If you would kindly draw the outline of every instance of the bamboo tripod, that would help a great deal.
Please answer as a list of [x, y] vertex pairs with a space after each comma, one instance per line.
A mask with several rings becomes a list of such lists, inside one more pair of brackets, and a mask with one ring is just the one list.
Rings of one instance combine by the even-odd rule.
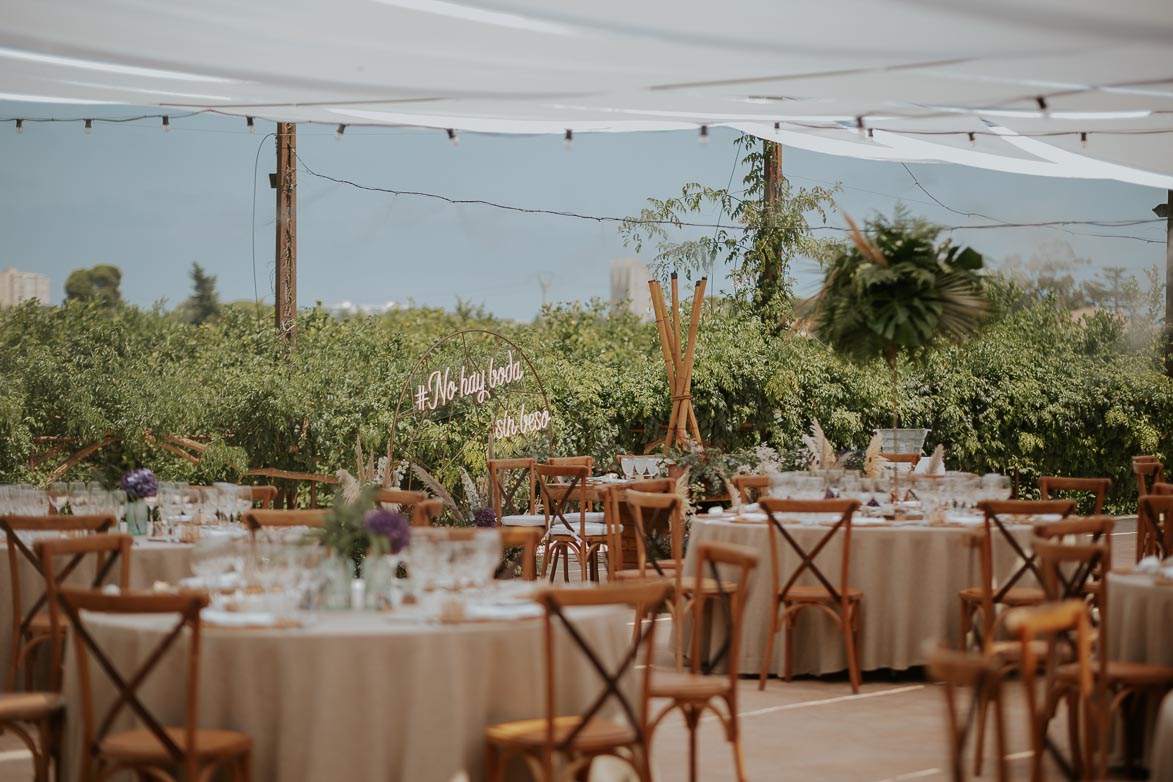
[[662, 288], [658, 280], [648, 281], [672, 398], [671, 413], [664, 442], [664, 451], [667, 455], [675, 445], [683, 450], [688, 448], [690, 439], [697, 444], [701, 444], [701, 437], [691, 397], [691, 384], [698, 326], [703, 306], [707, 278], [702, 278], [695, 284], [686, 343], [682, 347], [681, 316], [677, 274], [671, 274], [671, 311], [667, 309]]

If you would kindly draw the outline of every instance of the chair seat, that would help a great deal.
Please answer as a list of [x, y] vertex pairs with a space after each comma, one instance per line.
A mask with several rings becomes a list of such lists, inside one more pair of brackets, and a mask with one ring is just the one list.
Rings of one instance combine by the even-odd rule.
[[[50, 635], [52, 631], [52, 627], [50, 617], [44, 613], [38, 613], [28, 620], [27, 633], [33, 636]], [[61, 629], [63, 633], [66, 628], [63, 623]]]
[[64, 700], [60, 694], [48, 692], [23, 692], [19, 693], [0, 693], [0, 723], [10, 721], [27, 721], [38, 720], [64, 707]]
[[[110, 734], [99, 743], [100, 755], [113, 759], [135, 763], [148, 762], [173, 763], [172, 756], [154, 734], [144, 728]], [[195, 756], [203, 758], [222, 758], [236, 756], [251, 750], [253, 742], [249, 735], [234, 731], [201, 729], [196, 732]], [[182, 751], [187, 752], [185, 731], [180, 728], [165, 728], [166, 733]]]
[[649, 690], [651, 697], [665, 697], [683, 700], [705, 700], [724, 694], [730, 690], [729, 676], [703, 675], [684, 672], [653, 670], [650, 679]]
[[[1140, 662], [1120, 661], [1108, 661], [1107, 666], [1108, 685], [1173, 685], [1173, 667], [1154, 665]], [[1078, 666], [1073, 663], [1060, 666], [1057, 670], [1057, 677], [1064, 682], [1074, 682], [1078, 676]], [[1094, 660], [1091, 664], [1094, 675], [1099, 673], [1099, 663]]]
[[[617, 571], [614, 575], [613, 580], [619, 581], [626, 580], [637, 580], [643, 578], [664, 578], [656, 570], [649, 561], [642, 575], [638, 569], [630, 569]], [[674, 574], [679, 565], [676, 560], [668, 559], [657, 560], [657, 563], [660, 567], [669, 577]]]
[[[996, 657], [1005, 662], [1018, 663], [1022, 657], [1022, 642], [1015, 640], [992, 641], [985, 653], [989, 656]], [[1047, 641], [1043, 640], [1034, 640], [1030, 642], [1032, 651], [1040, 665], [1045, 665], [1049, 649]]]
[[[573, 747], [586, 753], [630, 744], [638, 739], [630, 728], [613, 721], [595, 718], [591, 720], [574, 739]], [[542, 718], [491, 725], [486, 731], [487, 740], [496, 744], [523, 747], [536, 749], [542, 747], [547, 738], [547, 720]], [[561, 743], [579, 724], [580, 718], [576, 716], [561, 716], [554, 719], [554, 743]]]
[[[587, 537], [605, 537], [607, 533], [607, 526], [604, 522], [604, 512], [588, 512], [586, 516], [586, 522], [582, 529], [582, 533]], [[551, 518], [549, 534], [553, 537], [574, 537], [580, 533], [580, 518], [577, 514], [566, 516], [574, 532], [573, 536], [558, 519]]]
[[[786, 602], [792, 603], [837, 602], [829, 591], [821, 585], [802, 585], [791, 587], [786, 596]], [[847, 592], [847, 598], [851, 601], [861, 601], [864, 595], [863, 590], [848, 587]]]
[[501, 517], [501, 526], [536, 527], [544, 528], [546, 524], [546, 518], [544, 514], [518, 514]]
[[[1012, 606], [1031, 606], [1040, 605], [1046, 602], [1046, 596], [1042, 589], [1030, 587], [1017, 587], [1009, 589], [998, 604]], [[961, 599], [967, 603], [980, 604], [982, 600], [982, 589], [977, 586], [960, 590]]]

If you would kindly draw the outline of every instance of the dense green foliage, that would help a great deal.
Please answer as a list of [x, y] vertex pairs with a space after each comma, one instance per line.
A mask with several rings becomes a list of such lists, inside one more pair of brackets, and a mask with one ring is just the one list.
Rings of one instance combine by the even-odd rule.
[[208, 274], [199, 263], [193, 262], [190, 274], [193, 286], [193, 294], [182, 303], [181, 308], [188, 323], [198, 325], [214, 317], [219, 313], [220, 307], [218, 296], [215, 290], [216, 277]]
[[108, 308], [113, 308], [122, 302], [120, 287], [122, 272], [118, 267], [107, 264], [100, 264], [89, 269], [79, 268], [70, 273], [64, 285], [67, 300], [96, 301]]
[[[52, 445], [33, 438], [70, 437], [78, 448], [112, 432], [123, 441], [95, 454], [67, 477], [97, 472], [109, 480], [129, 466], [149, 465], [164, 479], [231, 478], [247, 465], [330, 473], [342, 467], [354, 471], [356, 437], [368, 453], [385, 451], [397, 397], [415, 359], [436, 339], [459, 328], [482, 326], [501, 332], [521, 345], [543, 378], [553, 409], [555, 451], [592, 454], [603, 466], [617, 453], [637, 452], [661, 436], [671, 406], [654, 326], [597, 304], [551, 307], [534, 323], [503, 322], [466, 307], [459, 314], [424, 308], [394, 310], [386, 316], [339, 319], [318, 308], [300, 316], [297, 351], [290, 356], [267, 317], [250, 308], [225, 306], [217, 318], [197, 326], [185, 322], [182, 314], [72, 301], [58, 308], [26, 304], [0, 314], [0, 481], [43, 480], [65, 452], [30, 469], [30, 456]], [[961, 346], [946, 346], [901, 376], [900, 411], [904, 425], [930, 427], [928, 448], [945, 443], [950, 467], [1018, 473], [1025, 493], [1039, 474], [1104, 475], [1115, 479], [1112, 507], [1122, 512], [1135, 505], [1129, 458], [1140, 453], [1173, 454], [1173, 383], [1161, 373], [1152, 336], [1141, 348], [1122, 321], [1102, 313], [1075, 323], [1065, 309], [998, 284], [995, 315], [978, 336]], [[861, 448], [890, 415], [888, 370], [881, 361], [852, 365], [800, 331], [773, 332], [742, 300], [707, 300], [696, 357], [694, 401], [705, 442], [728, 451], [764, 443], [791, 450], [816, 415], [836, 448]], [[205, 463], [197, 468], [147, 442], [146, 431], [215, 438]], [[484, 476], [483, 454], [462, 458], [475, 479]], [[441, 476], [456, 491], [460, 480]]]

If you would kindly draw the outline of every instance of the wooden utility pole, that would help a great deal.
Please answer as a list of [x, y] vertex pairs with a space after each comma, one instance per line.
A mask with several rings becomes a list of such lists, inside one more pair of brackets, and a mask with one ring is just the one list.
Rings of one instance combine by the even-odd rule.
[[1166, 374], [1173, 378], [1173, 190], [1168, 190], [1163, 216], [1167, 219], [1166, 268], [1165, 336], [1164, 351]]
[[275, 271], [275, 323], [279, 332], [291, 348], [295, 346], [297, 303], [296, 276], [296, 126], [292, 123], [278, 123], [276, 132], [277, 164], [275, 181], [276, 193], [276, 248]]
[[778, 142], [764, 141], [765, 204], [767, 209], [773, 206], [780, 192], [783, 179], [782, 168], [782, 146]]

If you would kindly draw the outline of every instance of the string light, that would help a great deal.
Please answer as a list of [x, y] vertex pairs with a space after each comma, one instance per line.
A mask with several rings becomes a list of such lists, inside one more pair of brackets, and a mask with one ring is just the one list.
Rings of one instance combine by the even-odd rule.
[[573, 133], [571, 129], [566, 129], [564, 137], [564, 145], [567, 150], [569, 150], [572, 148], [573, 138]]
[[165, 115], [162, 118], [162, 126], [165, 133], [170, 131], [170, 123], [169, 116]]
[[968, 132], [967, 137], [968, 135], [968, 140], [971, 146], [971, 147], [976, 146], [976, 134], [973, 132]]
[[85, 119], [84, 124], [84, 130], [85, 134], [90, 135], [92, 132], [92, 119]]
[[705, 144], [709, 143], [709, 139], [708, 126], [703, 124], [700, 128], [699, 139], [699, 143]]
[[339, 124], [336, 133], [336, 140], [341, 141], [345, 132], [346, 126], [345, 124]]
[[856, 126], [858, 134], [862, 137], [866, 137], [864, 121], [862, 116], [856, 116]]
[[780, 129], [780, 122], [775, 122], [774, 125], [774, 130], [776, 134]]
[[16, 121], [16, 132], [19, 134], [23, 133], [23, 119], [18, 118]]
[[1042, 112], [1045, 118], [1050, 118], [1050, 113], [1047, 102], [1044, 97], [1040, 96], [1036, 98], [1036, 102], [1040, 111]]
[[249, 134], [255, 134], [254, 118], [250, 116], [246, 116], [246, 123]]
[[450, 128], [446, 131], [448, 139], [453, 146], [457, 146], [459, 142], [457, 135], [454, 129]]
[[1086, 149], [1088, 141], [1088, 132], [1081, 132], [1080, 135], [1081, 148]]
[[874, 140], [874, 136], [873, 129], [868, 127], [867, 132], [867, 138], [870, 140]]

